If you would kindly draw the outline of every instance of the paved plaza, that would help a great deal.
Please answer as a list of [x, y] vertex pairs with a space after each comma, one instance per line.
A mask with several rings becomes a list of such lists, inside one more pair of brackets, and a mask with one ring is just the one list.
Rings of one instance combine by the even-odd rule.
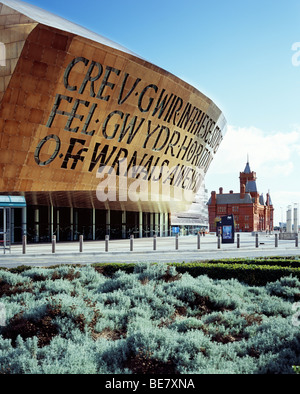
[[84, 241], [81, 253], [79, 242], [65, 243], [55, 243], [55, 253], [52, 252], [52, 244], [30, 244], [26, 246], [26, 254], [23, 254], [22, 245], [13, 245], [10, 252], [3, 253], [3, 249], [0, 249], [0, 267], [16, 267], [21, 265], [40, 266], [48, 266], [58, 264], [74, 264], [152, 262], [189, 262], [199, 260], [237, 258], [276, 256], [299, 256], [300, 252], [294, 240], [278, 240], [278, 247], [275, 247], [275, 235], [260, 234], [257, 248], [255, 237], [248, 233], [240, 233], [240, 248], [237, 248], [237, 241], [233, 244], [222, 244], [218, 247], [217, 237], [212, 234], [200, 237], [200, 249], [198, 249], [197, 236], [178, 237], [178, 249], [176, 249], [176, 237], [156, 238], [156, 249], [154, 251], [153, 238], [134, 239], [132, 252], [130, 248], [130, 240], [110, 240], [108, 246], [108, 251], [105, 250], [105, 241]]

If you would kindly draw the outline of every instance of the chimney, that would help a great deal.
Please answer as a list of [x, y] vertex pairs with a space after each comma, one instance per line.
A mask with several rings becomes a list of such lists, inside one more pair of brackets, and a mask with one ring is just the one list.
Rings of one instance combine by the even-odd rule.
[[230, 194], [233, 194], [233, 190], [230, 190]]
[[221, 186], [219, 189], [219, 194], [223, 194], [223, 188]]
[[211, 193], [211, 205], [216, 205], [216, 193], [217, 192], [213, 191]]
[[241, 188], [240, 198], [243, 199], [245, 198], [245, 184], [243, 184], [242, 183]]

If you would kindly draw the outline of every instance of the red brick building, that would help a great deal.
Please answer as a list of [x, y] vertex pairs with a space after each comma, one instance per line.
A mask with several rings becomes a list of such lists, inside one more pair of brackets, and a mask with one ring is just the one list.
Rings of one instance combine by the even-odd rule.
[[209, 219], [209, 226], [210, 232], [216, 232], [216, 224], [222, 216], [233, 214], [235, 222], [235, 230], [238, 231], [248, 232], [257, 231], [273, 231], [273, 219], [274, 209], [269, 192], [267, 193], [266, 198], [258, 193], [256, 182], [256, 173], [250, 170], [249, 160], [243, 172], [240, 173], [240, 193], [235, 193], [231, 190], [229, 194], [223, 193], [223, 188], [219, 188], [219, 194], [213, 191], [207, 205], [208, 205]]

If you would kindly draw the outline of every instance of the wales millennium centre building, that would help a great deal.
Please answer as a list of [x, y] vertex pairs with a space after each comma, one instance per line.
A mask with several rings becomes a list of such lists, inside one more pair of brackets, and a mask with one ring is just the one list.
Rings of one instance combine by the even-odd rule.
[[108, 234], [113, 238], [127, 238], [130, 233], [138, 237], [157, 235], [166, 236], [171, 234], [171, 214], [188, 211], [203, 182], [206, 173], [222, 140], [226, 126], [225, 118], [219, 108], [207, 97], [195, 88], [167, 71], [149, 62], [125, 48], [93, 32], [34, 6], [18, 0], [1, 0], [0, 5], [0, 189], [1, 222], [5, 213], [5, 207], [9, 207], [9, 224], [12, 242], [20, 242], [23, 234], [27, 234], [30, 242], [48, 241], [55, 234], [60, 241], [76, 240], [81, 233], [87, 239], [101, 239]]

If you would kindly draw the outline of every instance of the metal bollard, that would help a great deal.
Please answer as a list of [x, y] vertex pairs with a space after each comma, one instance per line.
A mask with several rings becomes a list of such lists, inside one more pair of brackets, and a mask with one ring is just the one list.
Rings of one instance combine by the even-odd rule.
[[26, 254], [27, 237], [26, 235], [25, 235], [23, 235], [22, 246], [22, 253], [25, 254]]
[[180, 235], [176, 234], [175, 241], [175, 249], [178, 250], [179, 246], [179, 236]]
[[157, 237], [156, 233], [153, 237], [153, 250], [156, 250], [157, 242]]
[[298, 247], [298, 234], [296, 234], [295, 237], [295, 247]]
[[53, 235], [52, 242], [52, 253], [54, 254], [55, 253], [56, 243], [56, 237], [57, 236]]
[[222, 248], [221, 247], [221, 236], [222, 235], [218, 234], [218, 249]]
[[4, 254], [6, 254], [6, 233], [4, 233], [3, 236], [3, 246]]
[[237, 248], [240, 248], [240, 234], [237, 234]]
[[108, 252], [109, 242], [109, 235], [106, 235], [105, 238], [105, 252]]
[[133, 251], [133, 245], [134, 235], [131, 235], [130, 238], [130, 251]]
[[200, 238], [200, 233], [198, 233], [197, 236], [197, 247], [199, 251], [201, 245]]
[[79, 252], [82, 253], [83, 251], [83, 235], [80, 235], [79, 240]]
[[278, 247], [278, 234], [275, 234], [275, 247]]
[[259, 246], [258, 234], [256, 234], [256, 248], [260, 247]]

